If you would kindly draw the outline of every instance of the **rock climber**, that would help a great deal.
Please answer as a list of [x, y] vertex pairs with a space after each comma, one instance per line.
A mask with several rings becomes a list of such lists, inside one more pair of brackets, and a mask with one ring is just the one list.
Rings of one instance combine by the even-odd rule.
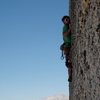
[[68, 16], [63, 16], [62, 19], [63, 25], [64, 23], [62, 34], [64, 43], [63, 41], [63, 43], [60, 47], [61, 51], [62, 49], [62, 54], [64, 54], [65, 60], [65, 64], [68, 69], [68, 76], [69, 74], [68, 81], [71, 82], [72, 80], [72, 63], [70, 57], [71, 41], [71, 32], [70, 21], [70, 17]]

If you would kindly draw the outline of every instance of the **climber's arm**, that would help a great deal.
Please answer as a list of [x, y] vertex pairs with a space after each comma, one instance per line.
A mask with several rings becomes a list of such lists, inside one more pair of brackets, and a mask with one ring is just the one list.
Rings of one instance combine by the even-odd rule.
[[63, 36], [68, 36], [70, 34], [71, 30], [70, 29], [66, 32], [63, 32]]
[[63, 32], [63, 36], [65, 36], [65, 37], [69, 35], [71, 32], [71, 27], [69, 23], [69, 29], [67, 31]]

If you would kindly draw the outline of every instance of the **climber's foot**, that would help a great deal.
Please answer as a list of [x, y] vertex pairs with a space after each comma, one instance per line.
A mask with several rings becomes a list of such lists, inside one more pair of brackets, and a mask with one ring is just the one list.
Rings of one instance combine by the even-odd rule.
[[72, 82], [72, 78], [71, 75], [68, 79], [69, 82]]

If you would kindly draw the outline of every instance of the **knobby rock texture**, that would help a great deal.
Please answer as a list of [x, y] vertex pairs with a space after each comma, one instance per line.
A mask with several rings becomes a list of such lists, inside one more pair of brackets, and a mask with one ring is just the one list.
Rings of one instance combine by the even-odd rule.
[[71, 56], [73, 68], [72, 78], [72, 82], [69, 84], [69, 88], [70, 100], [100, 100], [100, 0], [70, 0], [70, 13], [72, 32], [72, 41]]

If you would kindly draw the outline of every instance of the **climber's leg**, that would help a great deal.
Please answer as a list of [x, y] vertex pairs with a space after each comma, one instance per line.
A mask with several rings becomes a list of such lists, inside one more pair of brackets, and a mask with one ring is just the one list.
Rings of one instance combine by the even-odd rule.
[[69, 67], [68, 70], [68, 74], [69, 76], [68, 81], [71, 82], [72, 82], [72, 68]]
[[68, 47], [64, 47], [64, 55], [67, 55], [67, 58], [69, 56], [70, 48]]
[[70, 60], [69, 54], [70, 50], [70, 49], [71, 48], [68, 47], [64, 48], [65, 61], [66, 68], [67, 66], [68, 68], [68, 64]]
[[66, 62], [65, 60], [65, 64], [68, 69], [68, 81], [71, 82], [72, 80], [72, 64], [69, 54], [70, 56], [69, 52], [70, 54], [70, 48], [68, 47], [67, 46], [64, 50], [65, 58]]

